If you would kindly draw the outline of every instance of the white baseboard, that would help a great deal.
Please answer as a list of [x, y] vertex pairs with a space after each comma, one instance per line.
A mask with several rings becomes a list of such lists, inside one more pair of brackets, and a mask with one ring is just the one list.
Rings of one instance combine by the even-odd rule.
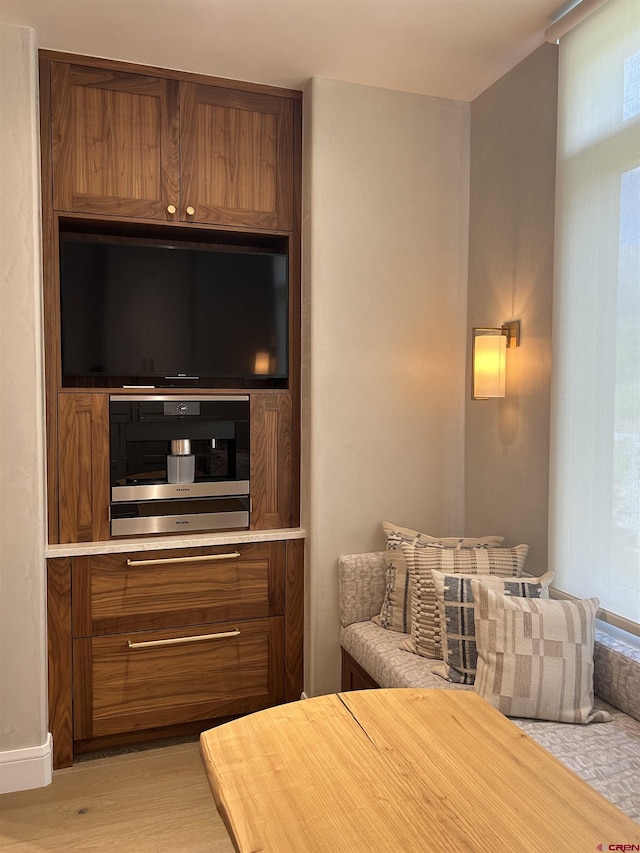
[[39, 746], [0, 752], [0, 793], [7, 793], [48, 786], [52, 780], [52, 736], [49, 732], [46, 743]]

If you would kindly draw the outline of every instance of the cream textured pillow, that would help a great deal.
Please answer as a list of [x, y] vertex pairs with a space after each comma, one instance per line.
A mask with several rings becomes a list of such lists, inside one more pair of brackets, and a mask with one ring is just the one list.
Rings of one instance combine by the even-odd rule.
[[454, 683], [473, 684], [475, 680], [477, 657], [475, 634], [474, 603], [471, 584], [472, 578], [481, 578], [486, 587], [502, 594], [526, 598], [548, 598], [548, 588], [554, 577], [553, 573], [549, 572], [538, 578], [507, 578], [458, 574], [446, 574], [433, 569], [432, 574], [437, 599], [441, 634], [442, 653], [444, 660], [443, 677]]
[[386, 629], [406, 633], [411, 632], [411, 612], [410, 577], [401, 548], [402, 543], [411, 543], [418, 541], [437, 544], [447, 548], [479, 548], [498, 547], [503, 541], [503, 537], [493, 536], [474, 538], [447, 537], [438, 539], [414, 530], [383, 522], [383, 528], [386, 538], [386, 584], [384, 598], [380, 614], [373, 617], [373, 621]]
[[403, 647], [418, 654], [429, 658], [442, 659], [439, 614], [432, 571], [436, 570], [450, 574], [491, 575], [520, 577], [529, 548], [525, 544], [508, 549], [494, 548], [482, 548], [453, 550], [430, 544], [415, 542], [410, 545], [405, 543], [401, 545], [412, 579], [411, 614], [411, 640], [403, 642]]
[[509, 597], [490, 589], [478, 578], [471, 581], [475, 605], [475, 623], [478, 660], [474, 690], [505, 715], [573, 723], [608, 722], [611, 718], [607, 711], [593, 710], [593, 656], [595, 633], [595, 617], [599, 602], [596, 598], [581, 600], [536, 600]]

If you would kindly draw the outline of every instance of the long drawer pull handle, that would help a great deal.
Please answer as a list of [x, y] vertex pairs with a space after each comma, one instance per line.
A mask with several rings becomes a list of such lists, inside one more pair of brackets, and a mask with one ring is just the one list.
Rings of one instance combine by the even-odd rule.
[[127, 565], [133, 567], [154, 565], [176, 563], [189, 563], [228, 559], [237, 559], [241, 556], [239, 552], [236, 551], [228, 553], [207, 555], [201, 556], [195, 556], [168, 558], [163, 558], [144, 560], [135, 560], [127, 559]]
[[240, 631], [237, 628], [231, 631], [211, 634], [165, 639], [152, 641], [136, 642], [128, 641], [128, 649], [152, 648], [170, 645], [174, 645], [205, 641], [215, 639], [234, 637], [240, 635]]

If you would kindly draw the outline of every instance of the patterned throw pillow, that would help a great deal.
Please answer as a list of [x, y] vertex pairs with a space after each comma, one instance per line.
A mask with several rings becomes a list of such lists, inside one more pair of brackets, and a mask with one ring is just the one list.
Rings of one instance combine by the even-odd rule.
[[520, 577], [529, 548], [525, 544], [508, 549], [494, 548], [482, 548], [451, 550], [429, 544], [415, 542], [411, 545], [405, 544], [401, 545], [412, 579], [411, 614], [411, 640], [403, 643], [404, 648], [428, 658], [442, 659], [439, 614], [432, 571], [435, 570], [450, 574], [490, 575]]
[[[474, 576], [465, 574], [446, 574], [433, 569], [432, 573], [438, 605], [441, 633], [442, 652], [444, 660], [443, 676], [452, 683], [473, 684], [475, 680], [477, 656], [475, 637], [474, 601], [472, 592], [471, 581]], [[507, 578], [480, 576], [486, 587], [506, 595], [528, 598], [548, 598], [548, 588], [554, 576], [550, 571], [538, 578]]]
[[608, 722], [611, 718], [607, 711], [593, 710], [593, 657], [595, 633], [595, 617], [599, 602], [596, 598], [581, 600], [525, 599], [506, 596], [488, 588], [479, 578], [471, 581], [475, 604], [476, 641], [478, 657], [474, 690], [505, 715], [510, 716], [574, 723]]
[[404, 633], [411, 633], [411, 612], [410, 577], [401, 548], [402, 543], [411, 543], [418, 541], [440, 545], [447, 548], [485, 548], [498, 547], [503, 541], [503, 537], [491, 536], [476, 538], [447, 537], [438, 539], [414, 530], [383, 522], [383, 528], [386, 538], [386, 584], [384, 598], [380, 614], [373, 617], [373, 621], [387, 629]]

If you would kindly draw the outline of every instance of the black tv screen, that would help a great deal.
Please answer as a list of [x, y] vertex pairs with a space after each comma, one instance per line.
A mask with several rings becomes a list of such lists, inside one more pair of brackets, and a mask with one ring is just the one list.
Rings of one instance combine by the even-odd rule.
[[131, 241], [81, 238], [64, 236], [61, 243], [61, 306], [63, 383], [69, 385], [121, 377], [125, 383], [156, 385], [210, 384], [216, 380], [286, 379], [288, 372], [288, 256], [271, 252]]

